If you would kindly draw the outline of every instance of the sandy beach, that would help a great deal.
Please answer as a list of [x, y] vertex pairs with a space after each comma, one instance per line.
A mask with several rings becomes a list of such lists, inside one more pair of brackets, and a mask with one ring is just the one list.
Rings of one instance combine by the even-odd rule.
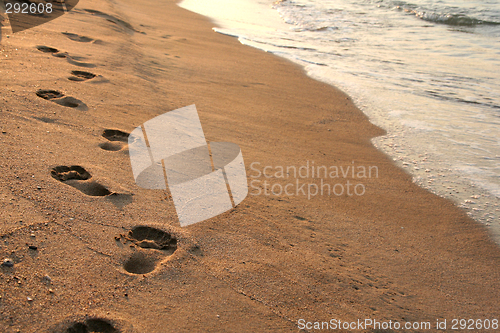
[[[237, 39], [212, 32], [213, 22], [176, 6], [175, 1], [109, 1], [81, 0], [70, 13], [38, 27], [13, 34], [4, 19], [0, 47], [0, 144], [2, 155], [0, 166], [0, 332], [279, 332], [318, 331], [299, 327], [300, 320], [307, 322], [374, 320], [382, 322], [430, 322], [436, 332], [436, 321], [448, 321], [446, 331], [452, 331], [452, 319], [499, 320], [500, 278], [500, 250], [484, 228], [449, 201], [417, 187], [409, 176], [369, 142], [371, 138], [384, 134], [341, 91], [307, 77], [299, 67], [278, 57], [240, 44]], [[166, 191], [143, 189], [134, 184], [126, 138], [133, 129], [155, 116], [195, 103], [207, 141], [234, 142], [241, 147], [251, 193], [237, 208], [208, 220], [186, 227], [180, 227], [171, 196]], [[363, 183], [364, 195], [285, 195], [264, 195], [264, 180], [282, 189], [289, 183], [322, 184], [318, 177], [279, 177], [277, 167], [308, 167], [315, 166], [376, 166], [377, 176], [361, 177], [357, 173], [323, 180], [333, 183]], [[393, 332], [366, 327], [337, 331]], [[257, 174], [267, 166], [269, 178]]]

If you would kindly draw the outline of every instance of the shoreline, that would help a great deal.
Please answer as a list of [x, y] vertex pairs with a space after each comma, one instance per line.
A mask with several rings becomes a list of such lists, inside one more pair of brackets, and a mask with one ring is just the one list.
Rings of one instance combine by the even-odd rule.
[[[440, 127], [430, 121], [425, 119], [433, 116], [424, 112], [420, 118], [414, 114], [405, 118], [405, 122], [413, 122], [414, 126], [405, 126], [400, 123], [403, 119], [389, 116], [385, 110], [406, 113], [405, 108], [396, 107], [398, 99], [402, 104], [401, 98], [392, 100], [390, 96], [378, 97], [375, 90], [369, 90], [370, 80], [355, 81], [348, 75], [339, 72], [335, 75], [331, 62], [324, 60], [326, 67], [313, 65], [309, 60], [314, 59], [313, 54], [303, 54], [285, 51], [280, 51], [280, 47], [287, 47], [287, 41], [290, 40], [291, 45], [307, 47], [303, 37], [283, 33], [292, 27], [282, 21], [278, 14], [279, 9], [271, 9], [261, 4], [246, 8], [250, 5], [245, 1], [230, 4], [220, 0], [209, 8], [201, 3], [185, 0], [180, 2], [181, 7], [209, 17], [215, 25], [214, 32], [238, 38], [241, 44], [251, 46], [286, 59], [300, 66], [309, 77], [332, 86], [351, 96], [354, 103], [370, 120], [375, 125], [387, 131], [386, 135], [375, 137], [372, 141], [375, 147], [385, 153], [401, 168], [413, 177], [413, 181], [424, 189], [454, 202], [457, 207], [466, 211], [469, 216], [485, 227], [495, 242], [500, 246], [500, 225], [496, 222], [499, 217], [500, 200], [494, 193], [494, 181], [490, 187], [482, 176], [473, 180], [466, 174], [457, 170], [468, 167], [464, 160], [456, 162], [452, 155], [438, 154], [444, 147], [446, 138], [435, 137], [431, 133]], [[267, 36], [268, 33], [258, 33], [266, 30], [276, 31], [275, 37], [284, 38], [281, 42]], [[473, 159], [468, 162], [480, 170], [481, 163]], [[219, 13], [216, 8], [223, 8], [233, 15]], [[421, 131], [430, 131], [428, 138], [422, 137]], [[452, 137], [456, 137], [456, 133], [442, 129]], [[439, 147], [433, 146], [434, 139], [440, 141]], [[457, 153], [456, 148], [448, 142], [449, 148]], [[266, 23], [259, 23], [263, 19], [255, 15], [258, 12], [264, 19]], [[245, 14], [235, 11], [243, 6]], [[313, 47], [325, 52], [321, 47], [312, 43]], [[340, 57], [340, 68], [345, 67]], [[422, 104], [419, 109], [423, 110], [429, 108], [425, 108]], [[430, 149], [420, 149], [421, 145]], [[384, 107], [384, 101], [388, 104]], [[326, 68], [326, 72], [321, 68]]]
[[[297, 320], [364, 319], [411, 321], [462, 318], [493, 318], [498, 314], [500, 250], [484, 229], [449, 202], [411, 183], [411, 177], [371, 144], [370, 139], [383, 133], [339, 90], [308, 77], [297, 64], [240, 44], [237, 40], [212, 32], [208, 19], [179, 8], [173, 0], [165, 3], [123, 1], [112, 5], [91, 0], [81, 2], [71, 13], [43, 26], [2, 39], [2, 55], [10, 61], [0, 63], [0, 71], [9, 75], [8, 89], [0, 96], [3, 162], [1, 175], [2, 215], [0, 258], [13, 257], [13, 268], [1, 267], [0, 329], [7, 331], [37, 332], [85, 321], [86, 316], [96, 317], [125, 332], [203, 331], [297, 331]], [[134, 184], [126, 145], [102, 137], [104, 128], [128, 132], [156, 115], [195, 103], [208, 141], [232, 142], [240, 145], [249, 177], [252, 161], [266, 165], [301, 165], [312, 160], [318, 165], [377, 165], [380, 177], [366, 179], [366, 193], [362, 196], [271, 197], [249, 196], [230, 212], [186, 228], [180, 228], [171, 200], [163, 192], [140, 189]], [[114, 196], [91, 196], [50, 176], [51, 170], [60, 165], [85, 167], [95, 182], [118, 194]], [[137, 247], [121, 235], [139, 225], [164, 231], [177, 238], [177, 249], [171, 254]], [[55, 89], [86, 104], [87, 110], [63, 106], [35, 96], [39, 89]], [[97, 77], [83, 82], [67, 80], [72, 70], [88, 71]], [[41, 44], [69, 54], [61, 58], [37, 50]], [[71, 39], [63, 32], [91, 38], [90, 43]], [[132, 33], [119, 22], [127, 22], [139, 32]], [[138, 274], [143, 268], [152, 263], [153, 271]], [[26, 247], [26, 243], [37, 246], [36, 252]], [[275, 177], [276, 183], [286, 186], [282, 179]], [[97, 15], [83, 9], [98, 10]]]

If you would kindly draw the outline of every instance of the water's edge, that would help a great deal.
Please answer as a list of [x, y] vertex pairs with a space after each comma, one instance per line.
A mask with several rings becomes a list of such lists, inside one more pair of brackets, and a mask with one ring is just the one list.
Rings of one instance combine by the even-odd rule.
[[[217, 5], [201, 6], [199, 1], [194, 4], [191, 0], [185, 0], [177, 4], [182, 8], [192, 11], [207, 17], [219, 27], [214, 28], [215, 32], [238, 38], [243, 45], [251, 46], [286, 59], [304, 68], [305, 73], [311, 78], [339, 89], [349, 95], [354, 104], [366, 115], [372, 123], [386, 130], [387, 134], [372, 139], [373, 145], [388, 156], [398, 166], [410, 175], [415, 183], [421, 187], [439, 196], [450, 200], [459, 208], [464, 210], [468, 215], [486, 228], [496, 243], [500, 245], [500, 224], [498, 225], [500, 198], [492, 196], [486, 191], [462, 180], [459, 173], [452, 170], [452, 166], [437, 168], [428, 161], [439, 158], [439, 154], [429, 151], [424, 154], [416, 154], [404, 149], [405, 145], [411, 148], [411, 141], [417, 129], [403, 127], [389, 119], [380, 117], [380, 113], [371, 97], [361, 93], [351, 85], [346, 84], [339, 75], [321, 75], [324, 67], [321, 63], [309, 62], [282, 52], [271, 44], [257, 42], [245, 36], [244, 32], [246, 28], [255, 29], [255, 26], [242, 19], [238, 20], [238, 10], [241, 6], [245, 6], [245, 14], [256, 13], [255, 22], [262, 20], [266, 22], [264, 29], [261, 33], [266, 34], [265, 28], [270, 30], [277, 29], [289, 29], [289, 26], [273, 17], [274, 11], [268, 7], [269, 11], [262, 11], [265, 0], [257, 5], [250, 0], [242, 0], [235, 4], [225, 0], [218, 0], [218, 5], [222, 4], [227, 11], [226, 18], [217, 17]], [[446, 182], [441, 181], [446, 178]]]

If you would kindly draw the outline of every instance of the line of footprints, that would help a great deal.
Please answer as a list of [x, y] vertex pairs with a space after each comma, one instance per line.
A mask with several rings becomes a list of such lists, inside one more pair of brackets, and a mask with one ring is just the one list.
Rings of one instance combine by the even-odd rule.
[[[84, 111], [88, 110], [88, 107], [82, 101], [77, 99], [73, 97], [67, 96], [60, 92], [55, 90], [45, 89], [41, 89], [36, 92], [36, 95], [39, 97], [51, 101], [62, 106], [79, 109], [79, 110]], [[81, 66], [85, 63], [79, 63], [74, 60], [66, 53], [60, 52], [56, 49], [51, 47], [43, 46], [37, 46], [38, 50], [45, 53], [49, 53], [56, 57], [65, 58], [73, 65]], [[95, 74], [88, 72], [75, 70], [71, 72], [71, 76], [68, 77], [69, 80], [74, 81], [84, 81], [93, 79], [97, 76]], [[89, 63], [88, 65], [83, 67], [88, 67]]]
[[[155, 270], [159, 263], [174, 253], [177, 248], [177, 239], [172, 235], [162, 230], [146, 226], [137, 226], [125, 234], [115, 237], [116, 244], [122, 248], [129, 247], [133, 252], [124, 260], [123, 269], [132, 274], [146, 274]], [[87, 196], [117, 196], [118, 194], [113, 192], [92, 178], [91, 174], [83, 167], [78, 165], [71, 166], [57, 166], [52, 168], [51, 176], [55, 179], [78, 190]], [[129, 133], [115, 129], [105, 129], [101, 134], [107, 141], [98, 145], [102, 149], [108, 151], [121, 151], [127, 149]], [[39, 97], [66, 107], [76, 108], [86, 110], [86, 105], [81, 101], [55, 90], [38, 90], [35, 94]], [[71, 57], [66, 53], [47, 46], [37, 46], [38, 51], [49, 53], [56, 57], [65, 58], [72, 64], [84, 67], [95, 67], [91, 64], [78, 62], [82, 58]], [[95, 79], [97, 75], [89, 72], [76, 70], [71, 72], [68, 80], [80, 82]], [[69, 33], [64, 33], [69, 39], [80, 42], [96, 42], [94, 39]]]
[[[123, 269], [130, 274], [146, 274], [152, 272], [157, 268], [158, 264], [173, 254], [177, 248], [177, 238], [166, 231], [147, 226], [136, 226], [126, 233], [115, 237], [116, 246], [129, 249], [133, 252], [123, 260]], [[91, 174], [82, 166], [74, 165], [72, 166], [57, 166], [52, 168], [51, 175], [54, 179], [73, 187], [86, 195], [93, 196], [108, 196], [117, 195], [93, 179]], [[79, 319], [73, 319], [60, 324], [56, 331], [81, 333], [92, 332], [115, 333], [122, 333], [122, 324], [109, 319], [96, 317], [86, 317]], [[85, 111], [89, 109], [86, 104], [81, 101], [56, 90], [41, 89], [36, 92], [37, 96], [62, 106]], [[108, 151], [124, 151], [127, 147], [129, 133], [114, 129], [105, 129], [101, 135], [108, 141], [99, 145], [101, 149]], [[66, 52], [62, 52], [55, 48], [44, 46], [37, 46], [38, 50], [44, 53], [48, 53], [55, 57], [65, 59], [72, 65], [87, 68], [96, 68], [94, 64], [83, 62], [86, 58], [71, 56]], [[102, 82], [108, 82], [103, 77], [90, 72], [75, 69], [67, 79], [76, 82], [82, 82], [92, 80]], [[65, 36], [71, 40], [84, 43], [102, 43], [102, 41], [75, 34], [64, 32]]]

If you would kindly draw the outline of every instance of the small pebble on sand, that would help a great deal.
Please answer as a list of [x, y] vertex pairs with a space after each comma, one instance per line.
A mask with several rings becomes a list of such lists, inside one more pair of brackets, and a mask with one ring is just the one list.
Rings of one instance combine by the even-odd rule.
[[5, 258], [2, 263], [2, 266], [9, 267], [13, 267], [14, 265], [14, 264], [13, 260], [9, 258]]

